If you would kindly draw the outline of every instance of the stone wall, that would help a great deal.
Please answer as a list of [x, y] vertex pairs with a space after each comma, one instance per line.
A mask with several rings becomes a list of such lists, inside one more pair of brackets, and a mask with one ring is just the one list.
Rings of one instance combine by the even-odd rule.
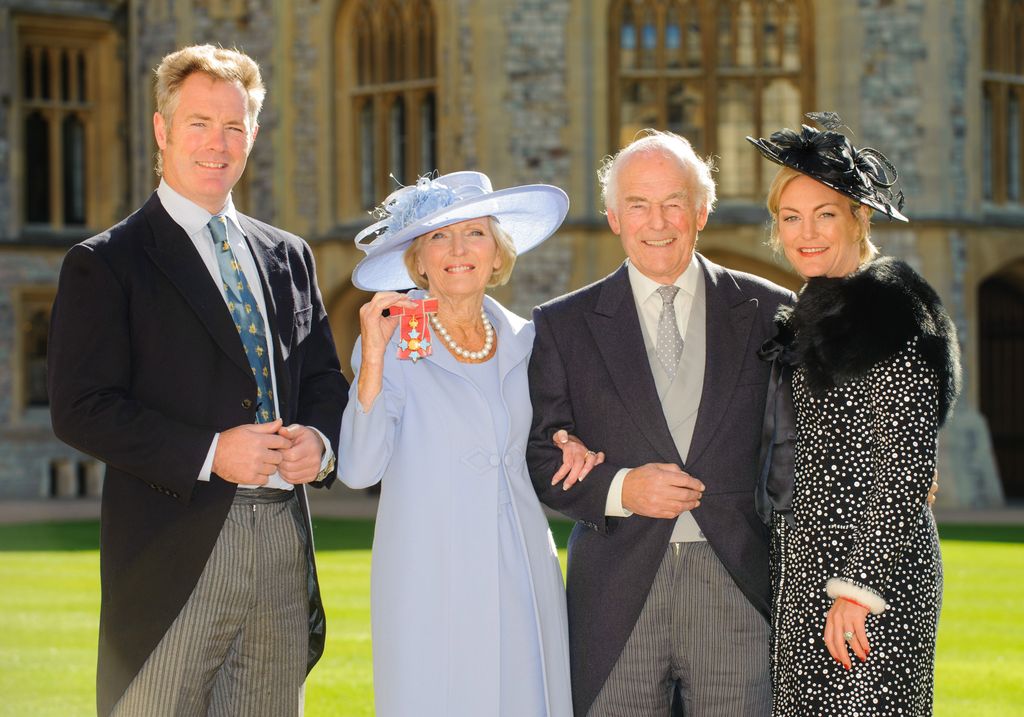
[[20, 287], [55, 286], [62, 254], [61, 250], [34, 251], [21, 249], [0, 249], [0, 368], [0, 438], [0, 497], [38, 497], [46, 487], [51, 463], [55, 458], [69, 457], [76, 461], [81, 457], [77, 452], [59, 442], [51, 431], [48, 410], [40, 407], [24, 408], [14, 405], [14, 381], [19, 380], [12, 369], [22, 364], [15, 360], [17, 325], [15, 296]]
[[[9, 160], [10, 143], [9, 132], [9, 113], [10, 101], [0, 101], [0, 240], [8, 237], [11, 221], [11, 181]], [[5, 55], [0, 63], [0, 90], [6, 90], [15, 88], [13, 73], [14, 66], [13, 53], [16, 46], [9, 9], [4, 2], [0, 0], [0, 43], [5, 49], [0, 51]]]
[[271, 0], [247, 0], [241, 13], [233, 16], [211, 15], [209, 3], [196, 3], [188, 19], [190, 24], [185, 38], [181, 39], [180, 19], [156, 3], [135, 3], [137, 36], [131, 53], [136, 65], [128, 68], [129, 80], [140, 95], [138, 114], [130, 119], [135, 125], [138, 141], [132, 149], [132, 162], [139, 191], [135, 200], [141, 202], [158, 181], [153, 173], [152, 112], [155, 108], [153, 100], [153, 73], [163, 56], [184, 44], [211, 44], [237, 48], [253, 57], [260, 65], [262, 77], [268, 91], [259, 119], [261, 133], [251, 153], [246, 172], [250, 195], [250, 213], [262, 220], [273, 223], [277, 213], [277, 198], [275, 194], [275, 150], [272, 140], [279, 123], [281, 107], [292, 101], [275, 92], [275, 75], [274, 56], [277, 22]]
[[[571, 158], [564, 141], [569, 115], [566, 57], [569, 5], [568, 0], [522, 0], [511, 5], [504, 19], [507, 34], [504, 64], [508, 89], [503, 108], [510, 118], [511, 131], [508, 140], [508, 157], [514, 168], [510, 176], [515, 184], [547, 183], [566, 188], [569, 182]], [[563, 232], [518, 259], [513, 277], [514, 297], [509, 308], [522, 315], [529, 316], [532, 307], [566, 291], [572, 266], [572, 246], [570, 238]]]
[[925, 9], [923, 0], [905, 0], [899, 3], [883, 0], [860, 0], [863, 34], [861, 90], [860, 97], [862, 126], [855, 129], [854, 144], [878, 147], [898, 167], [904, 192], [908, 197], [920, 193], [921, 181], [916, 160], [921, 148], [919, 140], [923, 133], [919, 124], [924, 108], [919, 83], [919, 72], [928, 50], [921, 31]]

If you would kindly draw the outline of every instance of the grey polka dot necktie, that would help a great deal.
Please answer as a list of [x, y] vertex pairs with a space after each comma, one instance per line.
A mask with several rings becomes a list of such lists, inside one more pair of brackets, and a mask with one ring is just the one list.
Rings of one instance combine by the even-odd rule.
[[656, 355], [664, 368], [670, 380], [674, 379], [679, 361], [683, 348], [683, 340], [679, 331], [673, 301], [679, 290], [679, 286], [671, 285], [658, 287], [657, 292], [662, 299], [663, 304], [658, 323], [656, 345]]

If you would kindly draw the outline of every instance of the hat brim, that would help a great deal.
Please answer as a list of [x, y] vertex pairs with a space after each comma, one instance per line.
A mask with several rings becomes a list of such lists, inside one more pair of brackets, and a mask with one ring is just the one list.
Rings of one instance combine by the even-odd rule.
[[746, 136], [746, 140], [755, 146], [764, 157], [775, 163], [802, 173], [861, 204], [868, 206], [894, 219], [905, 222], [909, 222], [908, 218], [899, 211], [895, 206], [878, 201], [871, 197], [861, 196], [851, 192], [845, 187], [816, 174], [808, 169], [786, 161], [779, 156], [780, 149], [770, 141], [764, 138], [756, 139], [751, 136]]
[[569, 200], [564, 191], [551, 185], [536, 184], [520, 186], [492, 192], [461, 201], [431, 214], [388, 237], [384, 243], [369, 248], [367, 255], [353, 270], [352, 281], [355, 286], [366, 291], [404, 290], [415, 286], [406, 268], [403, 257], [406, 249], [418, 237], [433, 230], [459, 222], [484, 217], [493, 216], [513, 241], [517, 255], [533, 249], [553, 234], [563, 222], [568, 210]]

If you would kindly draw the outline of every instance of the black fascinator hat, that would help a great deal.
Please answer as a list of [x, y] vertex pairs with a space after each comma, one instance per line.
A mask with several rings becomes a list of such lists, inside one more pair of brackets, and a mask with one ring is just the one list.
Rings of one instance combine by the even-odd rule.
[[800, 133], [788, 128], [774, 132], [769, 139], [746, 137], [767, 159], [805, 174], [833, 189], [896, 220], [909, 221], [901, 212], [904, 202], [903, 192], [897, 188], [898, 172], [891, 162], [880, 152], [872, 148], [856, 149], [846, 136], [836, 130], [843, 125], [839, 116], [834, 112], [807, 113], [807, 117], [825, 128], [820, 130], [803, 124]]

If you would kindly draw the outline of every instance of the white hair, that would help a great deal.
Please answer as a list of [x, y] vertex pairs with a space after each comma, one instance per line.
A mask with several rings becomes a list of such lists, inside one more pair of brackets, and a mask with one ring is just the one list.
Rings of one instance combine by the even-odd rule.
[[616, 181], [621, 167], [631, 157], [641, 154], [659, 154], [677, 159], [682, 167], [692, 172], [697, 196], [693, 197], [695, 210], [705, 209], [710, 216], [716, 200], [716, 187], [711, 173], [715, 170], [713, 158], [702, 159], [696, 154], [690, 142], [683, 137], [674, 133], [652, 129], [642, 130], [642, 135], [614, 155], [605, 157], [598, 171], [598, 177], [602, 192], [602, 198], [606, 209], [618, 201]]

